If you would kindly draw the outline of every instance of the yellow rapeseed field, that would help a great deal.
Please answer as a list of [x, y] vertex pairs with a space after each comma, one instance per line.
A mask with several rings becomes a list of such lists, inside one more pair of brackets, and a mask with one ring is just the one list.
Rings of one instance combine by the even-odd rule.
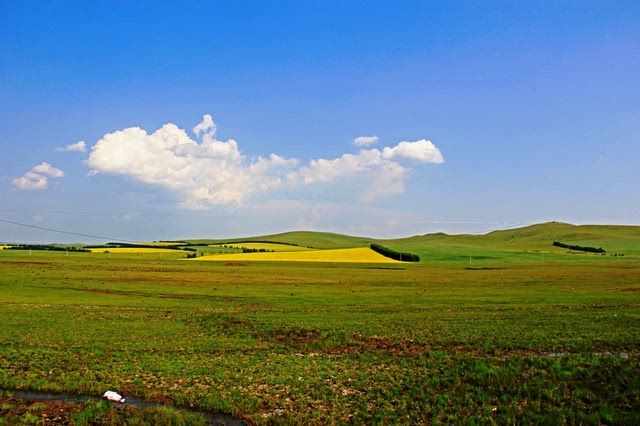
[[148, 248], [126, 247], [118, 247], [116, 248], [94, 248], [88, 249], [93, 253], [100, 253], [109, 252], [115, 254], [122, 254], [145, 253], [174, 253], [177, 255], [184, 255], [184, 251], [175, 250], [159, 248]]
[[292, 252], [245, 253], [213, 255], [198, 257], [194, 260], [211, 261], [264, 261], [287, 262], [328, 262], [351, 263], [399, 263], [398, 261], [385, 257], [369, 248], [366, 247], [362, 248], [356, 248], [325, 250], [312, 250]]
[[[241, 243], [227, 244], [227, 246], [233, 247], [255, 249], [259, 250], [262, 249], [270, 251], [279, 252], [311, 251], [312, 249], [305, 247], [273, 243]], [[222, 247], [223, 243], [210, 246], [213, 247]]]
[[3, 245], [1, 247], [0, 245], [0, 249], [10, 248], [12, 246]]

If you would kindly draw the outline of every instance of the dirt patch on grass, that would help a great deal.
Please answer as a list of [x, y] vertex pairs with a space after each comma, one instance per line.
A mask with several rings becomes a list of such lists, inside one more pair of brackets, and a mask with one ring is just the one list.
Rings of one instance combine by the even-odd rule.
[[74, 290], [81, 291], [90, 293], [101, 294], [115, 295], [126, 296], [149, 297], [152, 295], [148, 293], [138, 292], [130, 292], [114, 290], [87, 289], [76, 289]]
[[31, 418], [36, 417], [40, 419], [37, 423], [70, 425], [74, 423], [70, 416], [75, 413], [81, 411], [81, 406], [75, 403], [55, 401], [39, 401], [10, 397], [0, 397], [0, 417], [9, 418], [19, 422], [27, 416]]
[[396, 267], [364, 267], [359, 269], [367, 269], [384, 270], [405, 270], [408, 268]]
[[359, 343], [334, 346], [329, 346], [324, 349], [325, 352], [333, 355], [337, 355], [357, 353], [361, 353], [384, 352], [391, 356], [398, 357], [409, 357], [416, 356], [424, 352], [431, 350], [431, 345], [419, 344], [409, 341], [393, 341], [385, 337], [373, 336], [364, 340]]
[[500, 267], [466, 267], [465, 270], [504, 270], [508, 268]]
[[630, 292], [640, 292], [640, 287], [636, 287], [634, 288], [628, 288], [622, 289], [619, 291]]
[[229, 262], [224, 265], [225, 266], [246, 266], [248, 265], [241, 262]]
[[297, 330], [289, 330], [287, 331], [277, 330], [270, 333], [274, 340], [282, 344], [290, 346], [295, 346], [312, 344], [321, 341], [327, 340], [321, 336], [317, 331], [311, 330], [299, 329]]
[[218, 296], [214, 296], [198, 294], [178, 294], [156, 293], [152, 293], [133, 291], [110, 290], [104, 289], [78, 289], [62, 287], [54, 287], [60, 289], [85, 292], [97, 294], [112, 295], [135, 297], [157, 297], [165, 299], [179, 299], [177, 300], [194, 299], [231, 302], [239, 299], [236, 297], [224, 296], [226, 297]]
[[149, 397], [148, 402], [153, 403], [158, 403], [164, 405], [172, 405], [174, 401], [170, 398], [162, 395], [153, 395]]
[[173, 299], [178, 299], [182, 300], [189, 299], [197, 299], [217, 301], [223, 300], [224, 302], [234, 301], [238, 298], [225, 296], [226, 297], [204, 295], [192, 294], [160, 294], [158, 295], [160, 298]]
[[385, 337], [379, 336], [373, 336], [366, 338], [358, 336], [354, 336], [348, 340], [352, 342], [338, 345], [332, 344], [329, 338], [322, 336], [318, 331], [305, 329], [296, 329], [292, 330], [276, 330], [269, 333], [269, 337], [280, 344], [290, 347], [296, 348], [302, 352], [321, 352], [334, 355], [356, 354], [367, 353], [379, 353], [383, 352], [391, 356], [404, 357], [416, 356], [423, 352], [431, 350], [431, 345], [424, 344], [420, 344], [410, 341], [395, 341]]
[[40, 265], [51, 265], [52, 262], [36, 261], [26, 259], [24, 260], [6, 260], [2, 261], [3, 265], [21, 265], [25, 264]]

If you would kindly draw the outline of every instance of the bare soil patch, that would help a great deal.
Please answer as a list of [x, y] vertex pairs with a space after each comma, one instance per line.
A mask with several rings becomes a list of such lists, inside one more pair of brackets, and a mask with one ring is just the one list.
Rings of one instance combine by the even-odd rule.
[[466, 267], [465, 270], [504, 270], [508, 268], [500, 267]]
[[390, 355], [396, 357], [409, 357], [416, 356], [424, 352], [431, 350], [431, 345], [419, 344], [408, 341], [399, 342], [383, 337], [372, 336], [357, 344], [325, 347], [325, 352], [335, 355], [339, 355], [355, 353], [385, 352]]
[[70, 419], [70, 415], [80, 411], [82, 406], [74, 403], [57, 401], [39, 401], [10, 397], [0, 397], [0, 411], [1, 417], [17, 417], [28, 413], [41, 419], [42, 424], [55, 424], [70, 425], [75, 423]]

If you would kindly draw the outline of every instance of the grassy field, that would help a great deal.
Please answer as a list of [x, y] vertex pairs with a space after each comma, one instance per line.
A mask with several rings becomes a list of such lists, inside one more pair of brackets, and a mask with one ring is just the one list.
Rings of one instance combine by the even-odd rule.
[[[239, 248], [245, 248], [259, 250], [263, 250], [277, 252], [309, 251], [313, 249], [307, 247], [290, 245], [289, 244], [267, 243], [258, 243], [245, 242], [241, 243], [236, 243], [231, 246]], [[221, 247], [221, 245], [215, 245], [212, 247]]]
[[[490, 243], [476, 236], [425, 236], [422, 243], [408, 239], [389, 241], [384, 244], [419, 253], [423, 261], [418, 264], [244, 262], [245, 267], [221, 262], [180, 261], [155, 253], [106, 255], [87, 253], [0, 251], [0, 388], [99, 395], [108, 390], [205, 410], [221, 410], [258, 424], [397, 423], [535, 423], [634, 424], [640, 420], [640, 262], [630, 242], [623, 257], [571, 254], [547, 246], [548, 237], [526, 237], [527, 229], [514, 238], [531, 238], [532, 244], [500, 242], [508, 235], [489, 235]], [[3, 402], [0, 417], [12, 418], [13, 401]], [[617, 234], [608, 239], [626, 239]], [[38, 417], [38, 409], [28, 415]]]
[[365, 247], [376, 240], [364, 237], [356, 237], [339, 234], [303, 231], [290, 232], [252, 237], [238, 238], [222, 240], [208, 239], [188, 240], [193, 243], [226, 244], [239, 245], [244, 242], [269, 242], [290, 244], [294, 244], [303, 247], [309, 247], [317, 249], [329, 249], [346, 248]]

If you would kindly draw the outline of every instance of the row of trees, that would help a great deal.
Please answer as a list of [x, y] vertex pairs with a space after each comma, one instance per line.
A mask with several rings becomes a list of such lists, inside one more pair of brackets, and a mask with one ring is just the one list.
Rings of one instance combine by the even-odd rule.
[[22, 245], [13, 245], [4, 249], [13, 250], [35, 250], [58, 251], [86, 252], [91, 252], [85, 249], [73, 246], [67, 247], [51, 245], [29, 244], [24, 244]]
[[276, 241], [260, 240], [244, 240], [242, 241], [230, 241], [218, 243], [216, 244], [221, 245], [230, 245], [246, 243], [260, 243], [275, 244], [293, 246], [300, 246], [297, 244], [293, 243]]
[[90, 249], [97, 249], [106, 248], [104, 249], [113, 248], [141, 248], [162, 249], [184, 251], [198, 251], [194, 248], [181, 246], [162, 246], [146, 244], [117, 243], [110, 242], [105, 245], [88, 245], [83, 247]]
[[245, 253], [256, 253], [261, 252], [259, 253], [266, 252], [274, 252], [274, 250], [267, 250], [263, 248], [258, 249], [254, 248], [250, 248], [242, 247], [242, 252]]
[[371, 249], [383, 255], [383, 256], [391, 258], [395, 260], [403, 261], [408, 262], [420, 262], [420, 258], [417, 254], [398, 252], [396, 251], [378, 244], [372, 243], [370, 246]]
[[589, 252], [598, 253], [606, 253], [606, 251], [602, 248], [587, 247], [583, 246], [565, 244], [558, 241], [554, 241], [553, 244], [555, 246], [572, 250]]

